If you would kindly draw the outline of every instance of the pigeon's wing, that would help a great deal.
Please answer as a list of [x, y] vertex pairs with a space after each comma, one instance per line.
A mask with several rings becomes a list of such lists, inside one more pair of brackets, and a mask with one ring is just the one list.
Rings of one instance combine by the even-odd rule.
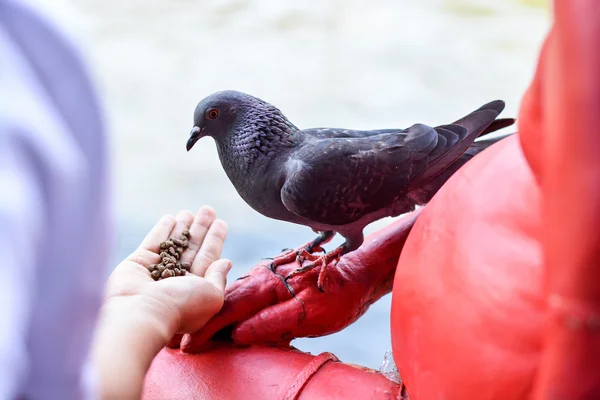
[[[391, 196], [398, 194], [408, 185], [410, 168], [409, 151], [400, 138], [397, 144], [388, 143], [387, 150], [376, 151], [377, 143], [371, 140], [349, 139], [329, 139], [319, 140], [306, 144], [293, 155], [286, 164], [286, 179], [281, 191], [282, 202], [287, 209], [296, 214], [313, 221], [333, 225], [342, 225], [355, 221], [378, 204], [390, 201]], [[395, 178], [395, 184], [383, 184], [391, 178]], [[390, 170], [397, 170], [393, 175]]]
[[286, 176], [281, 191], [282, 202], [288, 210], [298, 215], [316, 222], [333, 225], [344, 225], [355, 221], [368, 214], [391, 204], [401, 197], [406, 195], [409, 184], [424, 173], [428, 164], [428, 157], [440, 151], [439, 147], [449, 142], [457, 141], [458, 135], [444, 128], [437, 130], [431, 127], [419, 124], [412, 127], [401, 134], [386, 134], [362, 138], [332, 139], [314, 140], [304, 144], [286, 163]]
[[[384, 134], [395, 133], [399, 134], [406, 133], [407, 129], [390, 129], [368, 130], [355, 130], [336, 128], [312, 128], [303, 130], [304, 133], [318, 139], [339, 138], [361, 138], [380, 135]], [[512, 125], [515, 123], [515, 119], [511, 118], [499, 118], [491, 122], [488, 127], [481, 132], [479, 136], [483, 136], [496, 131]], [[460, 120], [454, 123], [459, 124]]]
[[[282, 202], [288, 210], [304, 218], [327, 225], [343, 225], [351, 223], [366, 215], [392, 204], [411, 191], [440, 174], [466, 151], [473, 142], [495, 119], [503, 107], [503, 102], [491, 102], [453, 124], [433, 128], [422, 124], [416, 124], [406, 130], [361, 137], [318, 139], [306, 141], [292, 156], [286, 164], [285, 179], [281, 191]], [[415, 205], [408, 202], [406, 212]]]
[[321, 139], [346, 138], [361, 138], [391, 133], [403, 134], [407, 131], [403, 129], [393, 129], [371, 130], [353, 130], [337, 128], [312, 128], [310, 129], [304, 129], [303, 132], [308, 135], [314, 138]]

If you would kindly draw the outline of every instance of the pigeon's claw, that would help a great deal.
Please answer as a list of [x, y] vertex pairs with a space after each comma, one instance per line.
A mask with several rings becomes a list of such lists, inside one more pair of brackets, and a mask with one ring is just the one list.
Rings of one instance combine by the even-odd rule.
[[312, 254], [316, 252], [324, 252], [324, 250], [322, 246], [320, 245], [324, 243], [319, 243], [315, 240], [311, 241], [313, 242], [308, 243], [304, 249], [308, 254]]
[[326, 253], [322, 246], [323, 245], [331, 241], [335, 235], [335, 231], [321, 231], [323, 232], [318, 232], [318, 236], [311, 242], [305, 246], [306, 253], [312, 254], [316, 252], [321, 252]]
[[317, 259], [319, 257], [313, 254], [314, 253], [325, 253], [325, 250], [320, 246], [318, 246], [311, 249], [308, 247], [301, 249], [297, 254], [297, 255], [296, 259], [301, 266], [305, 260], [313, 261]]
[[329, 264], [335, 260], [336, 265], [339, 261], [344, 250], [343, 244], [331, 252], [320, 256], [311, 255], [310, 264], [301, 267], [296, 270], [285, 277], [286, 282], [291, 279], [299, 275], [316, 267], [320, 267], [317, 283], [318, 289], [323, 293], [323, 286], [326, 275], [326, 270]]
[[270, 266], [271, 270], [275, 271], [278, 266], [284, 265], [294, 261], [294, 258], [301, 267], [305, 260], [314, 261], [319, 257], [313, 255], [313, 253], [318, 252], [326, 253], [322, 246], [322, 245], [330, 241], [334, 236], [336, 232], [328, 231], [320, 232], [318, 236], [312, 241], [307, 243], [296, 250], [284, 249], [284, 253], [272, 259]]
[[274, 273], [276, 268], [282, 265], [288, 264], [294, 261], [298, 257], [299, 253], [298, 251], [294, 250], [289, 250], [289, 251], [282, 254], [273, 258], [270, 264], [270, 268]]
[[[300, 267], [305, 259], [312, 260], [313, 256], [309, 251], [310, 247], [313, 242], [310, 242], [297, 249], [287, 249], [287, 251], [280, 255], [272, 259], [270, 266], [271, 270], [275, 271], [276, 268], [282, 265], [288, 264], [294, 261], [294, 260], [298, 262]], [[322, 251], [320, 246], [316, 249], [312, 248], [312, 251]]]

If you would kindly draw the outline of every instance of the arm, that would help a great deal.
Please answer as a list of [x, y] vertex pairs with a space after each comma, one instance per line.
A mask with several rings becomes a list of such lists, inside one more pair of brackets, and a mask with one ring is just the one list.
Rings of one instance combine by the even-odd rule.
[[[140, 397], [144, 377], [154, 357], [177, 334], [193, 332], [201, 328], [222, 306], [226, 275], [232, 264], [227, 260], [219, 260], [227, 229], [225, 222], [216, 219], [213, 209], [202, 207], [196, 216], [186, 211], [178, 213], [177, 217], [165, 216], [152, 230], [137, 250], [115, 269], [108, 281], [105, 301], [102, 308], [93, 349], [93, 361], [100, 378], [101, 399], [136, 399]], [[182, 255], [182, 261], [191, 262], [191, 273], [185, 276], [153, 281], [146, 266], [159, 262], [158, 248], [160, 243], [172, 236], [179, 236], [186, 228], [191, 233], [190, 246]]]

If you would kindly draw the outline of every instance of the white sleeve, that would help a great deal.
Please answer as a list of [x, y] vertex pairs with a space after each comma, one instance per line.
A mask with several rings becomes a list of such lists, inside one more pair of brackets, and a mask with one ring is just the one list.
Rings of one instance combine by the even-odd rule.
[[0, 240], [2, 252], [0, 259], [0, 348], [0, 399], [14, 399], [29, 367], [28, 352], [26, 345], [26, 340], [36, 276], [36, 254], [35, 247], [45, 230], [46, 221], [40, 201], [41, 197], [39, 182], [36, 182], [35, 173], [26, 155], [13, 141], [7, 127], [0, 125]]
[[49, 22], [14, 0], [0, 0], [0, 159], [0, 297], [0, 399], [75, 399], [92, 398], [94, 392], [86, 364], [108, 269], [110, 229], [106, 162], [106, 140], [101, 115], [92, 86], [76, 51]]

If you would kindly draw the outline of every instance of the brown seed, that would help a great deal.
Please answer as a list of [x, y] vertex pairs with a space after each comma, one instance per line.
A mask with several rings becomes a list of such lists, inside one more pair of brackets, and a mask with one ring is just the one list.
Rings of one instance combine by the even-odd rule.
[[157, 270], [153, 270], [155, 271], [152, 271], [151, 275], [154, 280], [157, 280], [160, 276], [160, 272]]
[[184, 250], [183, 247], [178, 247], [175, 249], [179, 256], [180, 255], [182, 254]]
[[166, 252], [164, 251], [160, 253], [159, 256], [164, 259], [165, 256], [166, 258], [169, 254]]
[[161, 274], [162, 279], [163, 278], [166, 278], [174, 276], [174, 271], [169, 269], [165, 269]]
[[187, 238], [191, 237], [190, 236], [190, 234], [189, 230], [184, 230], [182, 233], [183, 236]]
[[157, 266], [156, 264], [152, 264], [148, 266], [147, 269], [151, 272], [155, 270]]
[[162, 242], [160, 245], [160, 249], [167, 249], [168, 247], [168, 246], [166, 242]]
[[174, 244], [170, 238], [169, 240], [168, 240], [165, 242], [168, 248], [169, 247], [170, 247], [174, 245]]
[[168, 249], [170, 254], [174, 256], [178, 253], [176, 252], [174, 247], [170, 246], [172, 247], [168, 247], [170, 248]]
[[190, 263], [186, 262], [182, 262], [181, 264], [181, 268], [185, 270], [189, 271], [191, 266], [190, 267]]
[[180, 276], [181, 274], [181, 270], [177, 268], [173, 268], [175, 269], [173, 270], [175, 274], [175, 276]]
[[183, 240], [182, 243], [181, 247], [183, 247], [185, 249], [189, 247], [189, 241], [187, 240]]
[[[171, 239], [175, 246], [180, 247], [182, 244], [182, 240], [180, 240], [176, 238], [173, 238]], [[183, 237], [184, 239], [186, 238], [184, 237]]]
[[168, 269], [172, 269], [171, 270], [175, 268], [175, 264], [174, 263], [170, 263], [166, 265], [167, 270]]
[[160, 274], [161, 273], [167, 268], [163, 265], [161, 264], [157, 266], [157, 270]]

